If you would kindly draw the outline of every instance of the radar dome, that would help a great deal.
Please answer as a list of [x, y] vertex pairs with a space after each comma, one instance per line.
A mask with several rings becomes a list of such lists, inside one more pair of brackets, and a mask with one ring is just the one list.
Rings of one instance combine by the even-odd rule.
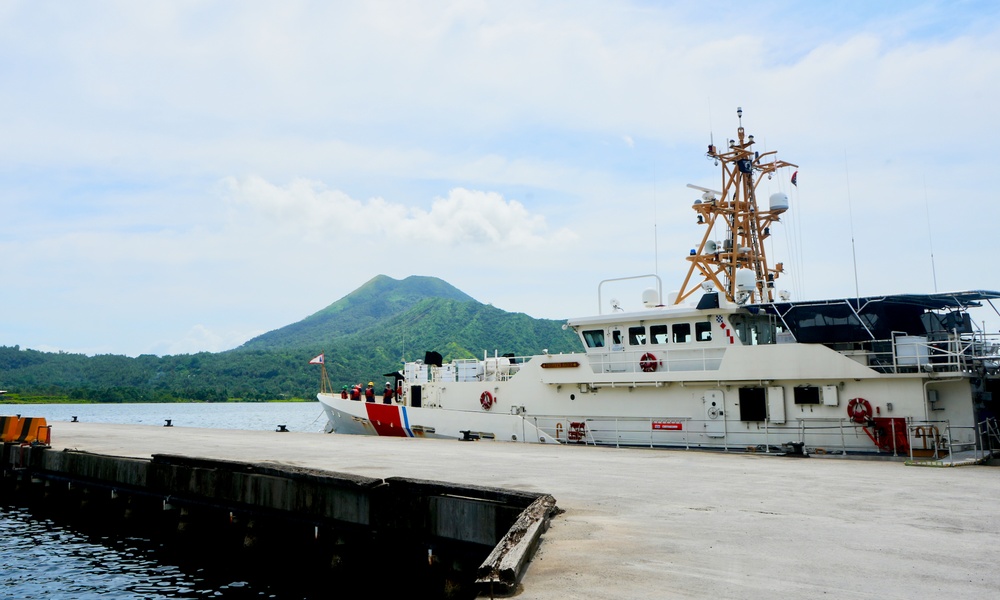
[[643, 291], [641, 297], [643, 305], [647, 308], [651, 308], [655, 307], [659, 305], [659, 297], [656, 289], [652, 288], [648, 288]]
[[736, 273], [736, 289], [742, 291], [754, 291], [756, 288], [756, 277], [754, 271], [747, 269], [739, 269]]
[[769, 206], [771, 211], [786, 211], [789, 207], [789, 200], [787, 195], [782, 192], [776, 192], [769, 197]]

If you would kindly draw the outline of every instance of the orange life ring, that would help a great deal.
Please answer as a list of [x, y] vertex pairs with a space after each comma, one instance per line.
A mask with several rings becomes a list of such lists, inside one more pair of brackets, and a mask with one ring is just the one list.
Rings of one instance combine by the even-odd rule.
[[643, 354], [639, 361], [640, 367], [643, 372], [652, 372], [656, 371], [658, 364], [656, 357], [652, 354], [647, 352], [648, 353]]
[[483, 410], [490, 410], [494, 402], [494, 399], [492, 395], [489, 391], [484, 391], [481, 396], [480, 399], [481, 406]]
[[855, 422], [860, 423], [866, 423], [872, 418], [872, 408], [870, 403], [866, 400], [862, 398], [854, 398], [849, 401], [847, 407], [848, 416]]

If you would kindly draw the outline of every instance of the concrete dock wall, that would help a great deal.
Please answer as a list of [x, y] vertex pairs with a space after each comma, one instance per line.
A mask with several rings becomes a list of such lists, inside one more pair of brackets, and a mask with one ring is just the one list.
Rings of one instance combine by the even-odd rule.
[[[446, 591], [443, 597], [471, 597], [486, 590], [497, 595], [513, 592], [556, 505], [552, 496], [397, 477], [381, 479], [283, 465], [210, 459], [157, 453], [150, 459], [119, 457], [67, 450], [57, 451], [36, 445], [5, 444], [2, 453], [4, 496], [71, 512], [85, 510], [110, 522], [141, 514], [145, 525], [195, 538], [201, 546], [217, 546], [220, 552], [268, 554], [268, 547], [283, 555], [292, 547], [311, 554], [308, 560], [294, 563], [310, 567], [298, 577], [336, 577], [337, 570], [356, 568], [355, 556], [393, 556], [394, 565], [401, 555], [413, 564], [403, 570], [416, 582]], [[270, 556], [262, 563], [276, 565], [278, 557]]]

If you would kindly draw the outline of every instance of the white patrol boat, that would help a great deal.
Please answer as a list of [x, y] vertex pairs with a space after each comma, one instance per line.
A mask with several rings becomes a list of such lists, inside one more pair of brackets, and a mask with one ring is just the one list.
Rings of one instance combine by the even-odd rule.
[[569, 319], [565, 325], [577, 332], [585, 350], [580, 353], [490, 357], [442, 363], [440, 355], [430, 352], [423, 361], [406, 362], [401, 377], [402, 396], [390, 404], [358, 402], [327, 391], [317, 395], [328, 417], [327, 432], [392, 436], [653, 447], [699, 448], [792, 453], [862, 453], [938, 457], [967, 450], [985, 451], [991, 439], [996, 444], [996, 411], [1000, 408], [999, 339], [975, 330], [967, 310], [1000, 297], [994, 290], [792, 302], [774, 286], [784, 267], [769, 265], [762, 243], [789, 203], [785, 193], [772, 194], [767, 209], [757, 205], [757, 185], [779, 169], [797, 166], [753, 150], [754, 139], [739, 126], [737, 138], [721, 151], [710, 144], [707, 154], [723, 167], [721, 191], [706, 189], [692, 207], [707, 231], [689, 257], [690, 269], [679, 292], [664, 305], [658, 277], [650, 275], [657, 285], [643, 294], [643, 310]]

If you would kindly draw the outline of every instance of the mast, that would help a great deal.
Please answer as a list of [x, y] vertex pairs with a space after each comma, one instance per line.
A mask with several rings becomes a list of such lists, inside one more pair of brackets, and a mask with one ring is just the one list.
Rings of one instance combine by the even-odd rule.
[[[736, 140], [729, 140], [729, 148], [721, 153], [713, 144], [709, 145], [707, 155], [721, 166], [722, 192], [691, 185], [687, 186], [704, 192], [692, 207], [698, 214], [698, 223], [707, 227], [698, 247], [687, 259], [692, 263], [675, 301], [677, 305], [690, 296], [705, 282], [711, 282], [730, 302], [743, 303], [769, 302], [774, 300], [774, 282], [784, 270], [780, 262], [771, 267], [768, 262], [763, 242], [770, 236], [770, 227], [788, 207], [787, 196], [782, 193], [772, 194], [767, 210], [760, 210], [757, 200], [757, 187], [765, 174], [769, 178], [778, 169], [798, 166], [775, 158], [776, 151], [760, 153], [753, 150], [754, 136], [746, 134], [742, 124], [742, 108], [737, 108], [739, 123]], [[689, 286], [696, 270], [702, 280]], [[713, 231], [725, 232], [721, 239], [712, 239]]]

